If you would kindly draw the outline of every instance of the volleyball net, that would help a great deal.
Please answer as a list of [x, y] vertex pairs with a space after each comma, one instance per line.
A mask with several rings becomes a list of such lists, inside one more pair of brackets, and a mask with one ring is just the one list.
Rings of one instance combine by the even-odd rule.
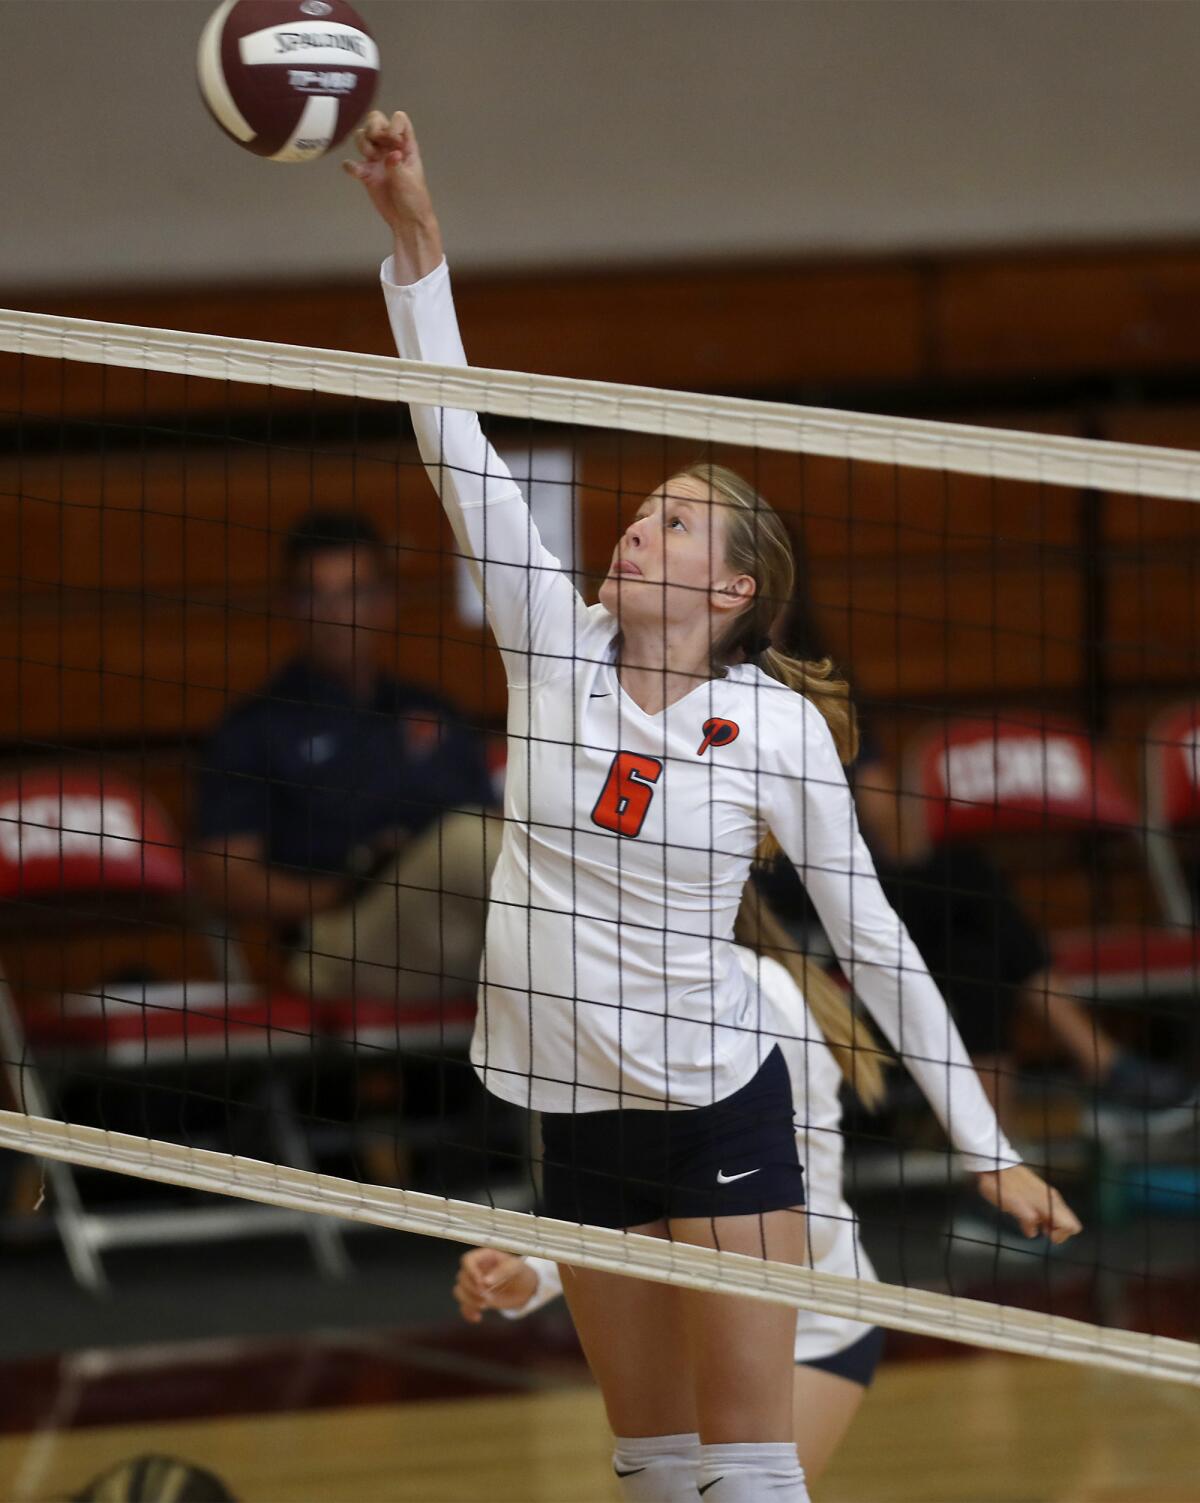
[[[7, 517], [0, 781], [0, 1086], [10, 1232], [29, 1155], [47, 1165], [49, 1207], [78, 1277], [98, 1284], [108, 1246], [301, 1227], [327, 1272], [345, 1268], [339, 1225], [368, 1223], [694, 1287], [723, 1290], [953, 1340], [1200, 1383], [1200, 1129], [1195, 1094], [1200, 957], [1195, 938], [1198, 599], [1200, 455], [1155, 444], [1061, 434], [871, 416], [12, 313], [0, 313], [0, 499]], [[799, 1122], [815, 1156], [837, 1138], [844, 1188], [880, 1277], [777, 1264], [538, 1216], [536, 1123], [483, 1093], [466, 1061], [479, 933], [504, 779], [505, 674], [484, 622], [476, 574], [460, 552], [414, 447], [406, 404], [475, 410], [528, 497], [543, 540], [590, 600], [621, 528], [661, 481], [697, 460], [731, 466], [781, 512], [804, 563], [777, 638], [803, 658], [833, 657], [850, 678], [867, 732], [854, 792], [882, 873], [1028, 1161], [1064, 1191], [1088, 1229], [1058, 1251], [974, 1218], [967, 1175], [900, 1067], [874, 1111], [846, 1092], [844, 1119]], [[853, 975], [783, 862], [754, 878], [820, 990]], [[388, 675], [387, 692], [366, 686], [357, 712], [315, 667], [342, 651]], [[126, 1212], [98, 1172], [179, 1187], [190, 1198]], [[350, 563], [321, 572], [316, 556], [340, 551]], [[261, 1205], [258, 1225], [221, 1206]]]

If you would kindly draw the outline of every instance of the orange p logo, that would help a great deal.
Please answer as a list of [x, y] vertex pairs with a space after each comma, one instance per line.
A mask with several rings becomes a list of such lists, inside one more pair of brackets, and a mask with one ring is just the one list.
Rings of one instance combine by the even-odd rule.
[[713, 718], [703, 722], [703, 738], [696, 755], [702, 755], [707, 748], [724, 746], [731, 743], [739, 736], [739, 726], [734, 722], [725, 719]]

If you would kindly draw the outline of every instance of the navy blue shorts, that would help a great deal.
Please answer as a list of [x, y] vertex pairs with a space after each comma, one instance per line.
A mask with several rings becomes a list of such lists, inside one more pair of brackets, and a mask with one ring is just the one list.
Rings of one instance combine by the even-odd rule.
[[866, 1388], [870, 1386], [881, 1357], [884, 1345], [884, 1330], [879, 1327], [873, 1327], [850, 1345], [826, 1358], [809, 1359], [798, 1364], [842, 1378]]
[[803, 1172], [797, 1152], [792, 1087], [785, 1058], [777, 1045], [754, 1077], [734, 1095], [708, 1106], [674, 1110], [634, 1109], [541, 1115], [544, 1164], [542, 1210], [545, 1215], [566, 1221], [622, 1229], [667, 1219], [757, 1215], [804, 1205]]

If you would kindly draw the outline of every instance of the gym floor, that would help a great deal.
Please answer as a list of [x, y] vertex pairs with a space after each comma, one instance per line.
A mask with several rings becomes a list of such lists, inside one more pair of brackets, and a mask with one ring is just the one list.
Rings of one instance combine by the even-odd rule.
[[[12, 1503], [62, 1501], [119, 1460], [150, 1452], [172, 1454], [216, 1472], [243, 1503], [607, 1503], [615, 1499], [603, 1413], [562, 1310], [550, 1309], [527, 1323], [467, 1328], [454, 1318], [448, 1284], [459, 1250], [450, 1244], [367, 1233], [351, 1242], [357, 1276], [341, 1285], [315, 1277], [298, 1238], [110, 1257], [114, 1291], [100, 1300], [71, 1286], [57, 1248], [45, 1243], [5, 1251], [0, 1294], [0, 1474]], [[1195, 1503], [1200, 1392], [1041, 1360], [1007, 1358], [906, 1337], [895, 1339], [860, 1419], [816, 1495], [820, 1503], [1158, 1503]], [[1196, 1290], [1176, 1290], [1179, 1304], [1194, 1306]]]
[[[513, 1338], [463, 1343], [457, 1334], [432, 1328], [419, 1336], [321, 1336], [272, 1344], [226, 1340], [84, 1352], [61, 1361], [33, 1425], [0, 1436], [0, 1471], [12, 1503], [64, 1499], [116, 1462], [145, 1453], [171, 1454], [216, 1472], [243, 1503], [609, 1503], [616, 1498], [602, 1407], [580, 1366], [554, 1335], [524, 1333], [519, 1356]], [[815, 1496], [826, 1503], [1134, 1503], [1195, 1503], [1200, 1394], [1180, 1387], [1030, 1359], [983, 1355], [885, 1364], [862, 1414]], [[35, 1376], [28, 1362], [4, 1373], [4, 1387]], [[6, 1429], [19, 1415], [30, 1425], [29, 1405], [4, 1403]]]

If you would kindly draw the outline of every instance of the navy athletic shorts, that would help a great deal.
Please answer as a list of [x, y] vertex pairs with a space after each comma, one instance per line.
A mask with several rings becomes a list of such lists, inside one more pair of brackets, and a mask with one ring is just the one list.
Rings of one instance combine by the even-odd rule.
[[884, 1343], [884, 1330], [879, 1327], [873, 1327], [850, 1345], [826, 1358], [809, 1359], [796, 1365], [819, 1370], [855, 1383], [865, 1388], [870, 1387], [883, 1351]]
[[732, 1096], [708, 1106], [680, 1109], [621, 1109], [595, 1112], [542, 1114], [543, 1214], [557, 1219], [623, 1230], [665, 1219], [755, 1215], [804, 1205], [803, 1172], [797, 1152], [792, 1087], [785, 1058], [777, 1045], [754, 1077]]

